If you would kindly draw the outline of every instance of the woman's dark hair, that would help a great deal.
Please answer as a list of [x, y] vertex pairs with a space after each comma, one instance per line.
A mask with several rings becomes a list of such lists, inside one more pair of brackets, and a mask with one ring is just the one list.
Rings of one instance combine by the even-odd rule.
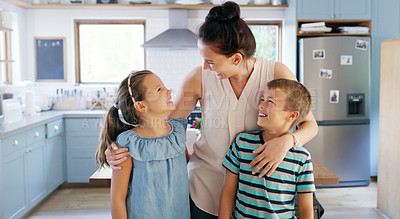
[[[132, 75], [127, 77], [121, 82], [117, 91], [115, 95], [114, 106], [112, 106], [105, 117], [102, 129], [100, 135], [99, 146], [96, 152], [96, 161], [100, 168], [104, 166], [104, 164], [108, 164], [106, 160], [105, 153], [108, 146], [110, 146], [113, 141], [116, 141], [117, 136], [121, 133], [134, 127], [141, 124], [141, 120], [137, 112], [134, 107], [134, 103], [131, 97], [136, 101], [141, 101], [145, 99], [146, 88], [143, 84], [145, 77], [153, 73], [147, 70], [131, 73]], [[128, 79], [130, 79], [130, 86], [132, 93], [132, 97], [129, 92], [128, 83]], [[126, 123], [121, 121], [120, 116], [122, 116]], [[119, 115], [119, 110], [121, 111], [121, 115]]]
[[250, 29], [244, 20], [240, 18], [240, 8], [235, 2], [228, 1], [220, 6], [216, 6], [211, 9], [199, 30], [198, 36], [204, 43], [213, 47], [217, 53], [222, 54], [228, 57], [232, 56], [235, 53], [240, 53], [246, 58], [250, 58], [254, 55], [256, 47], [255, 39]]

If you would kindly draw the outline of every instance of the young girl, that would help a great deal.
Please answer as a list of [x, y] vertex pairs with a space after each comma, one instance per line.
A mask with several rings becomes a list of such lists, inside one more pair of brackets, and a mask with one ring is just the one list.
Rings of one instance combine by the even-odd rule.
[[105, 151], [112, 141], [116, 141], [119, 147], [128, 147], [130, 155], [127, 162], [124, 162], [122, 170], [113, 171], [111, 185], [111, 212], [113, 218], [190, 218], [187, 168], [185, 154], [185, 146], [187, 119], [172, 119], [168, 121], [164, 119], [175, 107], [171, 99], [171, 90], [167, 89], [158, 76], [149, 71], [145, 71], [133, 72], [125, 79], [121, 83], [116, 94], [114, 106], [110, 109], [105, 119], [105, 126], [101, 133], [100, 144], [96, 154], [96, 158], [101, 168], [106, 162]]

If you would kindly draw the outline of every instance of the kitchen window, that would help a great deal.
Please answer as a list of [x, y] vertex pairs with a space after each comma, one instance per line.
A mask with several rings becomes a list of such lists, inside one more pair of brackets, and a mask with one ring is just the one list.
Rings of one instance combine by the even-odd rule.
[[144, 69], [145, 65], [145, 51], [141, 46], [145, 40], [145, 20], [75, 20], [75, 40], [76, 62], [76, 83], [119, 83], [133, 70], [137, 70]]
[[247, 25], [248, 24], [255, 37], [256, 43], [256, 50], [255, 57], [270, 59], [274, 61], [281, 61], [281, 31], [282, 21], [247, 21]]

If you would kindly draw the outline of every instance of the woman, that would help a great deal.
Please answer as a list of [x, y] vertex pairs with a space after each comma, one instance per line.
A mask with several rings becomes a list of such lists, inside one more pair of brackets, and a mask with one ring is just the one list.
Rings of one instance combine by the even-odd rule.
[[[177, 108], [170, 114], [168, 118], [183, 118], [188, 116], [199, 100], [202, 111], [202, 118], [201, 137], [193, 144], [194, 151], [188, 163], [189, 187], [191, 202], [191, 218], [217, 218], [218, 213], [220, 196], [224, 181], [224, 170], [222, 166], [222, 162], [232, 141], [238, 133], [257, 129], [257, 108], [261, 95], [268, 81], [279, 78], [296, 80], [295, 76], [284, 64], [270, 60], [254, 58], [256, 45], [254, 37], [247, 24], [240, 17], [240, 8], [236, 3], [227, 2], [220, 6], [213, 7], [210, 11], [199, 30], [198, 48], [204, 60], [204, 64], [192, 70], [185, 78], [176, 102]], [[313, 116], [310, 112], [302, 123], [298, 125], [299, 129], [294, 132], [295, 137], [289, 134], [271, 140], [254, 152], [259, 154], [251, 164], [254, 168], [253, 174], [257, 174], [261, 177], [265, 175], [270, 176], [284, 157], [287, 151], [297, 142], [301, 145], [309, 141], [316, 135], [318, 128]], [[111, 150], [106, 150], [107, 160], [113, 169], [118, 169], [117, 165], [123, 162], [128, 153], [114, 144]]]

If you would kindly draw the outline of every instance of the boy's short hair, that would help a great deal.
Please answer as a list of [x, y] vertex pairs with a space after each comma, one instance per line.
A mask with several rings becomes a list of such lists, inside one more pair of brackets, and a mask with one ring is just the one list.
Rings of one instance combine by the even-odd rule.
[[310, 111], [311, 105], [311, 95], [307, 88], [302, 84], [297, 81], [293, 80], [285, 79], [276, 79], [267, 83], [267, 89], [280, 89], [284, 92], [286, 96], [284, 110], [294, 111], [298, 111], [299, 115], [297, 119], [292, 124], [291, 128], [299, 124]]

